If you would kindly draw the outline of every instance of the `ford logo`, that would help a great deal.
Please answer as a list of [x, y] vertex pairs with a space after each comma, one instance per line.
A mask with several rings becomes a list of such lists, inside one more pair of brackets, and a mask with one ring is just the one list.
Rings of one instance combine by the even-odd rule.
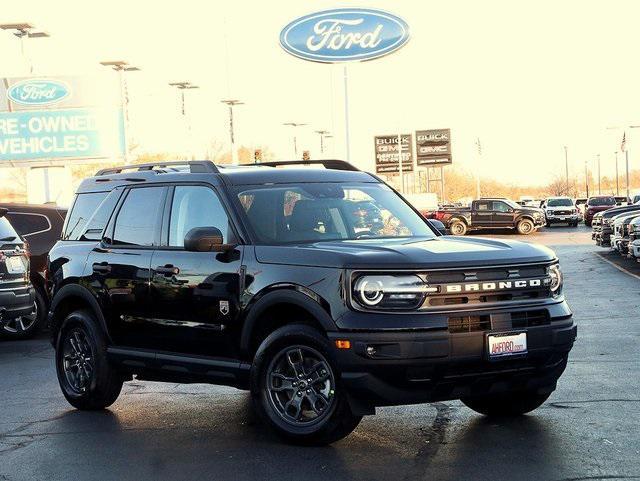
[[409, 27], [405, 21], [394, 15], [380, 10], [353, 8], [343, 8], [314, 13], [295, 20], [287, 25], [280, 34], [280, 43], [283, 49], [295, 56], [306, 60], [330, 63], [370, 60], [391, 53], [405, 45], [409, 38]]
[[45, 79], [29, 79], [15, 84], [8, 89], [7, 96], [13, 102], [24, 105], [32, 105], [36, 106], [53, 104], [59, 102], [69, 96], [70, 92], [69, 87], [61, 81]]

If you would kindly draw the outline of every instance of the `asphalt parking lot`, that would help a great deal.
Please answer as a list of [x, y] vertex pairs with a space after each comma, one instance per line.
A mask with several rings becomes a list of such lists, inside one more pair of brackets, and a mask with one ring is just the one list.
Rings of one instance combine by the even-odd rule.
[[[23, 342], [0, 342], [0, 480], [139, 480], [154, 479], [278, 480], [282, 479], [445, 480], [488, 479], [557, 480], [640, 479], [640, 378], [637, 374], [640, 364], [640, 280], [601, 259], [585, 225], [577, 228], [557, 227], [540, 231], [524, 240], [543, 243], [555, 249], [565, 272], [565, 291], [579, 327], [578, 339], [557, 390], [543, 408], [516, 420], [489, 421], [456, 402], [379, 409], [378, 416], [365, 418], [356, 431], [346, 439], [326, 448], [301, 448], [284, 445], [255, 420], [247, 394], [234, 389], [211, 386], [163, 384], [135, 381], [127, 383], [119, 400], [108, 411], [92, 413], [78, 412], [70, 407], [59, 392], [52, 359], [54, 354], [46, 338]], [[517, 240], [524, 239], [509, 233], [491, 233], [496, 236]]]

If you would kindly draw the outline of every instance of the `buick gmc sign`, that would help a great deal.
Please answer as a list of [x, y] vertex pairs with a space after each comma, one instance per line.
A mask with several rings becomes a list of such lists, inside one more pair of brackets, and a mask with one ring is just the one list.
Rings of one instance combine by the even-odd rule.
[[45, 106], [59, 102], [69, 96], [70, 92], [69, 87], [63, 82], [57, 80], [43, 79], [30, 79], [18, 83], [10, 87], [7, 92], [7, 97], [12, 101], [21, 105], [36, 106]]
[[310, 61], [333, 63], [370, 60], [392, 53], [406, 44], [409, 39], [409, 27], [405, 21], [395, 15], [379, 10], [359, 8], [343, 8], [314, 13], [297, 19], [288, 24], [280, 33], [280, 43], [283, 49], [292, 55]]

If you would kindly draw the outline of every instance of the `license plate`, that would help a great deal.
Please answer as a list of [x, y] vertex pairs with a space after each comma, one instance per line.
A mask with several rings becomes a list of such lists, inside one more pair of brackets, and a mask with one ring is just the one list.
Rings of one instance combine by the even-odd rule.
[[10, 274], [21, 274], [25, 272], [25, 266], [21, 257], [19, 256], [13, 256], [6, 259], [7, 272]]
[[525, 354], [527, 353], [527, 339], [526, 332], [522, 332], [518, 333], [507, 333], [489, 334], [487, 337], [488, 342], [487, 342], [489, 358], [493, 359]]
[[558, 219], [561, 220], [566, 220], [567, 218], [567, 216], [559, 216]]

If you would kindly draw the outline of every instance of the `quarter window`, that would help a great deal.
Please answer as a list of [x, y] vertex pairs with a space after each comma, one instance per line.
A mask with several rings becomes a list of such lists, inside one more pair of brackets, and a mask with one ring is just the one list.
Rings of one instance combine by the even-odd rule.
[[75, 201], [71, 212], [68, 217], [63, 238], [65, 240], [78, 240], [83, 233], [89, 220], [93, 215], [97, 208], [106, 197], [108, 192], [97, 192], [93, 193], [78, 194]]
[[216, 227], [223, 233], [223, 242], [227, 242], [230, 236], [228, 216], [217, 195], [212, 189], [202, 186], [176, 186], [172, 202], [169, 232], [169, 246], [176, 247], [183, 247], [186, 234], [192, 229], [198, 227]]
[[130, 190], [119, 212], [115, 223], [113, 239], [113, 244], [119, 245], [148, 246], [156, 245], [156, 236], [161, 220], [165, 187], [147, 187], [145, 188], [135, 188]]

